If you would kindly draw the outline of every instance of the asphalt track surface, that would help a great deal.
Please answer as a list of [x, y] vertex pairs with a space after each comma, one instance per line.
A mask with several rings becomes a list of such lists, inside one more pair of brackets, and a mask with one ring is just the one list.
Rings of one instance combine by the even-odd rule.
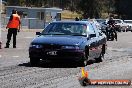
[[[17, 40], [17, 48], [15, 49], [12, 48], [12, 41], [9, 49], [3, 49], [5, 48], [0, 49], [0, 88], [83, 88], [80, 84], [77, 78], [81, 76], [81, 67], [77, 67], [76, 65], [68, 63], [59, 63], [41, 62], [38, 67], [32, 67], [29, 62], [28, 52], [28, 48], [30, 44], [30, 43], [35, 36], [35, 32], [34, 31], [30, 32], [31, 31], [24, 32], [20, 31], [22, 32], [18, 33]], [[85, 69], [89, 74], [89, 78], [92, 79], [127, 79], [132, 80], [132, 32], [121, 32], [123, 33], [118, 33], [118, 41], [107, 41], [108, 47], [107, 51], [103, 60], [103, 62], [99, 63], [94, 63], [86, 66]], [[132, 88], [132, 86], [88, 86], [84, 88]], [[6, 46], [5, 45], [7, 32], [2, 32], [2, 47]]]

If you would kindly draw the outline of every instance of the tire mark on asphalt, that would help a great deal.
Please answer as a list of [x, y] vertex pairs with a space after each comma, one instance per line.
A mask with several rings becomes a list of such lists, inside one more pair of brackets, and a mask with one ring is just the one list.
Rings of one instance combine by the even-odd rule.
[[[2, 70], [6, 72], [5, 73], [8, 73], [5, 75], [4, 73], [3, 77], [1, 75], [0, 80], [3, 82], [0, 82], [0, 85], [4, 86], [2, 87], [7, 87], [11, 86], [15, 87], [19, 86], [21, 88], [21, 87], [36, 86], [36, 87], [39, 86], [37, 87], [42, 86], [49, 86], [51, 85], [55, 87], [58, 85], [54, 85], [57, 83], [53, 81], [56, 79], [61, 81], [60, 82], [62, 82], [62, 80], [58, 78], [60, 78], [67, 77], [77, 73], [79, 73], [80, 69], [79, 68], [75, 69], [76, 68], [72, 69], [68, 68], [69, 69], [57, 68], [50, 68], [47, 70], [44, 69], [46, 68], [40, 68], [36, 67], [38, 68], [34, 67], [36, 68], [28, 67], [20, 67], [15, 66], [14, 68], [10, 67], [13, 69], [9, 69], [8, 67], [9, 72], [7, 71], [5, 71], [5, 69]], [[88, 67], [90, 69], [95, 68], [93, 69], [97, 68], [95, 69], [101, 68], [99, 67], [104, 65], [101, 64], [97, 64], [93, 66], [94, 65], [92, 65]], [[122, 56], [121, 57], [119, 53], [118, 55], [114, 56], [113, 57], [113, 58], [117, 58], [121, 59], [120, 57], [124, 58]], [[105, 62], [104, 60], [103, 64]], [[60, 81], [56, 82], [58, 83]], [[68, 82], [67, 86], [69, 84]], [[124, 57], [126, 57], [125, 55]]]
[[[56, 70], [59, 70], [59, 68], [50, 69], [46, 70], [42, 68], [37, 68], [33, 70], [27, 69], [25, 72], [24, 69], [22, 72], [22, 68], [19, 69], [21, 69], [20, 71], [16, 71], [16, 73], [14, 73], [15, 71], [11, 74], [9, 73], [0, 77], [0, 81], [1, 79], [0, 84], [1, 86], [6, 87], [10, 85], [11, 86], [13, 86], [14, 83], [16, 85], [14, 86], [19, 85], [23, 85], [21, 84], [26, 85], [30, 85], [30, 83], [33, 85], [41, 83], [45, 80], [53, 81], [51, 80], [56, 79], [57, 79], [61, 77], [70, 76], [70, 74], [75, 73], [77, 73], [73, 71], [72, 73], [71, 69], [66, 69], [64, 70], [60, 69], [60, 71], [56, 73]], [[28, 70], [29, 70], [31, 71], [26, 71]], [[9, 71], [11, 71], [10, 69]], [[26, 84], [23, 84], [24, 83]]]
[[19, 58], [21, 56], [11, 56], [14, 58]]

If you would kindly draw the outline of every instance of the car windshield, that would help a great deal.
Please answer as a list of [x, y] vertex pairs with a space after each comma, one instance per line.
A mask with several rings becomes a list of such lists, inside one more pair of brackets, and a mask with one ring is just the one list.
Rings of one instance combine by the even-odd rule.
[[43, 30], [42, 35], [66, 35], [81, 36], [86, 36], [87, 35], [86, 31], [87, 29], [87, 25], [86, 24], [74, 23], [52, 23], [50, 24]]

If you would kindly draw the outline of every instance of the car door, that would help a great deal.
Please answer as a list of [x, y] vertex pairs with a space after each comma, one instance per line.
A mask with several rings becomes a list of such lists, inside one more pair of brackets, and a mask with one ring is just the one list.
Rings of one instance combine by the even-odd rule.
[[89, 24], [89, 31], [88, 29], [89, 37], [89, 43], [90, 41], [89, 50], [89, 58], [96, 58], [97, 56], [97, 48], [98, 44], [97, 43], [97, 35], [95, 31], [93, 26], [91, 25], [93, 24]]
[[96, 57], [97, 59], [100, 55], [102, 51], [103, 41], [103, 37], [101, 31], [98, 30], [100, 29], [98, 29], [93, 25], [92, 25], [94, 28], [96, 35]]

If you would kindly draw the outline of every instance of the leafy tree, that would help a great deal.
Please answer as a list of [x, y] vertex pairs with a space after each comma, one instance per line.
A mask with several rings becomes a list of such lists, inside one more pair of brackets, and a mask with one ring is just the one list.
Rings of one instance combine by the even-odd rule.
[[19, 6], [20, 4], [19, 5], [19, 0], [8, 0], [7, 3], [9, 5]]
[[116, 13], [118, 14], [119, 18], [126, 19], [132, 19], [132, 9], [131, 11], [132, 7], [132, 0], [115, 0]]
[[93, 18], [97, 18], [102, 17], [103, 12], [104, 13], [108, 13], [109, 16], [111, 13], [118, 14], [119, 18], [128, 19], [132, 19], [132, 0], [5, 0], [7, 1], [7, 5], [16, 6], [28, 6], [43, 7], [41, 6], [46, 7], [59, 7], [63, 9], [67, 9], [73, 11], [78, 11], [76, 12], [81, 13], [84, 18], [89, 18], [87, 17]]
[[77, 11], [80, 12], [80, 10], [84, 18], [89, 18], [87, 17], [93, 18], [98, 17], [96, 18], [100, 17], [101, 9], [101, 8], [100, 4], [98, 0], [81, 0], [78, 5], [77, 7], [79, 7]]
[[25, 4], [25, 0], [19, 0], [19, 4], [20, 6], [24, 6]]

